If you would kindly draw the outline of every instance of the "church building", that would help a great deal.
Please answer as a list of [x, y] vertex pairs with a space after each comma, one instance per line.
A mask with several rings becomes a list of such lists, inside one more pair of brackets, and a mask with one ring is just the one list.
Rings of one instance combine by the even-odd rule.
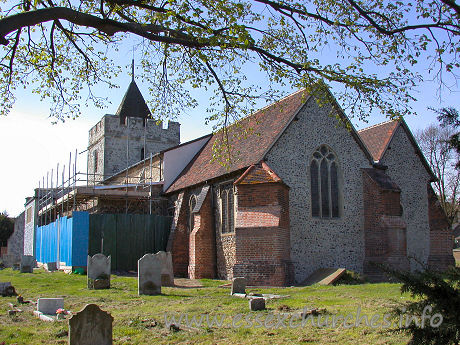
[[[174, 274], [181, 277], [230, 279], [244, 276], [250, 285], [283, 286], [303, 283], [315, 270], [327, 268], [345, 268], [363, 274], [372, 282], [386, 278], [374, 263], [390, 265], [400, 270], [443, 269], [454, 264], [452, 233], [431, 185], [435, 178], [405, 121], [389, 121], [357, 131], [336, 103], [320, 104], [316, 96], [300, 90], [240, 120], [226, 129], [180, 144], [180, 124], [171, 120], [165, 128], [154, 120], [133, 78], [115, 115], [106, 115], [89, 131], [87, 184], [38, 191], [25, 207], [32, 209], [24, 231], [24, 252], [34, 255], [36, 246], [34, 228], [81, 211], [91, 214], [121, 214], [171, 216], [171, 228], [166, 224], [164, 248], [172, 253]], [[86, 257], [90, 250], [82, 242], [78, 244], [79, 256]], [[119, 226], [125, 238], [134, 229]], [[146, 253], [133, 253], [135, 260]], [[43, 197], [51, 193], [50, 203]]]
[[[167, 196], [173, 218], [167, 249], [172, 252], [175, 275], [193, 278], [209, 278], [230, 279], [234, 277], [246, 277], [251, 285], [283, 286], [302, 282], [317, 269], [341, 267], [362, 273], [372, 281], [383, 280], [384, 276], [373, 263], [387, 264], [401, 270], [444, 269], [454, 264], [451, 231], [430, 184], [435, 178], [405, 121], [390, 121], [356, 131], [337, 104], [319, 105], [315, 97], [301, 90], [254, 113], [228, 128], [229, 147], [220, 146], [226, 134], [222, 131], [158, 152], [155, 165], [164, 172], [159, 180], [163, 186], [162, 195]], [[221, 159], [212, 158], [217, 146], [223, 149]], [[116, 176], [108, 179], [105, 183], [114, 183]]]

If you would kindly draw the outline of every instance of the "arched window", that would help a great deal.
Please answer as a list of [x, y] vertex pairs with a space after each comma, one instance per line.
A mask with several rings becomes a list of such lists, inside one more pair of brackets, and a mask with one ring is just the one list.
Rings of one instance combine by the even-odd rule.
[[221, 203], [221, 211], [222, 209], [221, 216], [222, 216], [221, 221], [221, 233], [232, 233], [234, 230], [234, 202], [233, 185], [229, 184], [221, 187], [220, 195]]
[[194, 227], [194, 215], [193, 211], [195, 207], [197, 202], [195, 194], [190, 197], [189, 204], [189, 230], [192, 231]]
[[336, 218], [340, 216], [339, 197], [339, 173], [337, 157], [327, 145], [322, 145], [313, 153], [310, 165], [311, 199], [312, 217], [331, 218]]

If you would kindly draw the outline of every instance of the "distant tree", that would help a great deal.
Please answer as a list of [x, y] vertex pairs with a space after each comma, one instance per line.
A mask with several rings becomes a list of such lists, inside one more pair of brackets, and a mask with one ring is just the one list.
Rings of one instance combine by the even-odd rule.
[[438, 180], [433, 183], [433, 187], [439, 199], [440, 203], [446, 214], [450, 225], [454, 223], [457, 218], [459, 210], [460, 188], [460, 169], [456, 166], [459, 159], [459, 153], [451, 145], [450, 141], [454, 133], [452, 126], [443, 126], [433, 124], [420, 131], [416, 134], [420, 147], [428, 161], [431, 168]]
[[[457, 109], [450, 107], [445, 107], [438, 110], [431, 109], [438, 114], [438, 119], [440, 122], [442, 127], [451, 128], [453, 132], [450, 137], [448, 142], [453, 149], [455, 149], [458, 154], [460, 154], [460, 142], [459, 138], [460, 132], [459, 134], [460, 124], [460, 115]], [[460, 161], [456, 161], [457, 168], [460, 168]]]
[[1, 213], [0, 214], [0, 244], [5, 241], [10, 237], [14, 230], [14, 219], [8, 217], [8, 213], [5, 211]]

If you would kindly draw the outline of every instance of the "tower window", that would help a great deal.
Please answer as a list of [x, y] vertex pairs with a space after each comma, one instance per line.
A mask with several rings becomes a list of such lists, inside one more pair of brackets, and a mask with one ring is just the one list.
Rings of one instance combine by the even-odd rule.
[[97, 172], [98, 170], [98, 153], [96, 149], [93, 153], [93, 160], [94, 172]]
[[141, 154], [140, 152], [141, 157], [141, 159], [142, 161], [145, 157], [145, 152], [144, 148], [141, 148]]

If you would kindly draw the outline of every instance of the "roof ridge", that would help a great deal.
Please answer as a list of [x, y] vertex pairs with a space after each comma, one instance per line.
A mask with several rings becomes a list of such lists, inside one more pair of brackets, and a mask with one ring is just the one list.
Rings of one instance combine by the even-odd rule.
[[[258, 109], [255, 111], [239, 119], [232, 123], [227, 125], [227, 129], [241, 122], [242, 121], [247, 119], [257, 114], [262, 112], [267, 109], [276, 105], [281, 102], [286, 100], [286, 99], [291, 97], [302, 91], [306, 92], [306, 90], [304, 89], [300, 89], [283, 97], [269, 104], [262, 108]], [[211, 133], [213, 134], [213, 135], [218, 133], [223, 129], [221, 128], [216, 132]]]
[[371, 129], [379, 126], [393, 122], [397, 122], [399, 120], [387, 120], [389, 121], [385, 121], [368, 127], [358, 130], [357, 131], [358, 133], [363, 131]]

